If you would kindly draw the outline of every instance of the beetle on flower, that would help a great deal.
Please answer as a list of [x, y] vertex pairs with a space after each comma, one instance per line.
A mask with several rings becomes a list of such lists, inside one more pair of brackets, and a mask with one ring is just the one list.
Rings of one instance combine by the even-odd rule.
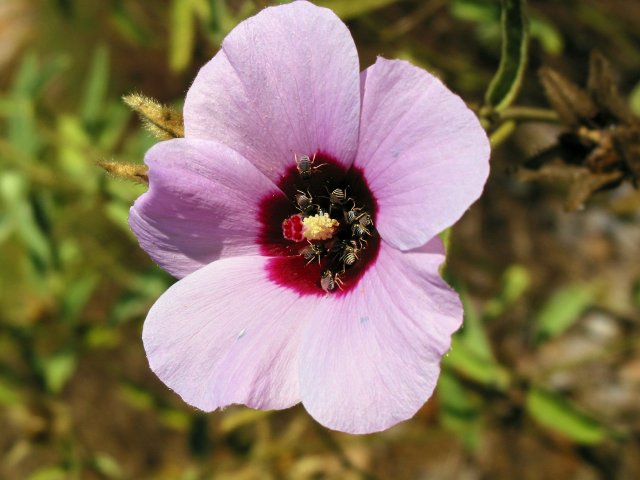
[[[378, 432], [413, 416], [430, 396], [438, 380], [440, 359], [449, 350], [451, 334], [462, 324], [462, 309], [458, 296], [438, 275], [445, 254], [437, 234], [454, 223], [480, 194], [488, 174], [489, 145], [482, 127], [463, 101], [429, 73], [406, 62], [380, 58], [361, 74], [354, 41], [345, 25], [331, 11], [301, 0], [286, 5], [268, 8], [237, 26], [225, 39], [219, 52], [201, 69], [187, 95], [184, 107], [184, 137], [158, 143], [145, 155], [150, 187], [131, 208], [130, 224], [141, 245], [160, 266], [180, 279], [153, 305], [144, 324], [143, 340], [152, 371], [188, 403], [207, 412], [236, 403], [260, 409], [283, 409], [301, 402], [315, 419], [329, 428], [354, 433]], [[330, 198], [337, 188], [346, 198]]]

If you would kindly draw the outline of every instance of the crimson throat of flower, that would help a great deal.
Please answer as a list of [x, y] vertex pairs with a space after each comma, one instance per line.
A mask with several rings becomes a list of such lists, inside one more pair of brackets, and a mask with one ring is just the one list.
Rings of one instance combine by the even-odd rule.
[[278, 183], [285, 196], [269, 196], [261, 200], [259, 219], [262, 229], [259, 241], [263, 254], [272, 257], [268, 263], [268, 276], [274, 282], [304, 295], [343, 294], [355, 288], [365, 271], [374, 263], [378, 253], [380, 240], [375, 228], [376, 202], [362, 172], [356, 168], [344, 169], [332, 156], [319, 152], [313, 155], [296, 155]]

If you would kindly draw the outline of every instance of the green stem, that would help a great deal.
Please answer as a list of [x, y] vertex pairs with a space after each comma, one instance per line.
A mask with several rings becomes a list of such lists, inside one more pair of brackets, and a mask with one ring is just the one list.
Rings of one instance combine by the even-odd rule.
[[525, 121], [532, 121], [556, 123], [559, 123], [559, 118], [556, 112], [552, 110], [532, 107], [527, 107], [516, 106], [512, 107], [509, 107], [497, 114], [498, 120], [501, 121], [515, 120], [520, 122]]

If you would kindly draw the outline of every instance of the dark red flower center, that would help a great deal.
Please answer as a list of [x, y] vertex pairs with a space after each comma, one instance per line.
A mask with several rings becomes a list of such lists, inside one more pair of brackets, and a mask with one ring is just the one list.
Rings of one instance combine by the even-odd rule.
[[323, 295], [327, 293], [338, 295], [345, 293], [354, 288], [364, 273], [374, 262], [378, 253], [380, 240], [375, 228], [377, 205], [361, 171], [353, 167], [347, 171], [332, 156], [319, 152], [312, 156], [300, 155], [292, 159], [291, 165], [283, 174], [277, 185], [286, 196], [271, 196], [263, 198], [260, 203], [260, 220], [262, 227], [260, 239], [262, 255], [274, 257], [268, 261], [268, 275], [273, 282], [292, 289], [301, 294]]

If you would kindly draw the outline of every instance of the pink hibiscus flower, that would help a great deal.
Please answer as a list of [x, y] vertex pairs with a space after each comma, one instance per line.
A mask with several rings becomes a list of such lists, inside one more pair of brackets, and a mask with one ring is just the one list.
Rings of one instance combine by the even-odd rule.
[[298, 0], [288, 5], [268, 8], [237, 26], [225, 39], [218, 54], [201, 69], [187, 95], [184, 107], [185, 138], [162, 142], [151, 148], [144, 159], [149, 167], [149, 189], [131, 208], [130, 224], [141, 245], [160, 266], [180, 279], [153, 305], [144, 324], [143, 339], [151, 369], [189, 404], [208, 412], [235, 403], [259, 409], [283, 409], [301, 402], [316, 420], [329, 428], [354, 433], [378, 432], [413, 416], [430, 396], [438, 379], [440, 359], [450, 348], [450, 335], [460, 327], [463, 313], [458, 296], [438, 275], [445, 254], [437, 233], [454, 223], [480, 194], [488, 174], [489, 144], [474, 114], [434, 76], [406, 62], [381, 58], [360, 74], [357, 51], [349, 31], [332, 11]]

